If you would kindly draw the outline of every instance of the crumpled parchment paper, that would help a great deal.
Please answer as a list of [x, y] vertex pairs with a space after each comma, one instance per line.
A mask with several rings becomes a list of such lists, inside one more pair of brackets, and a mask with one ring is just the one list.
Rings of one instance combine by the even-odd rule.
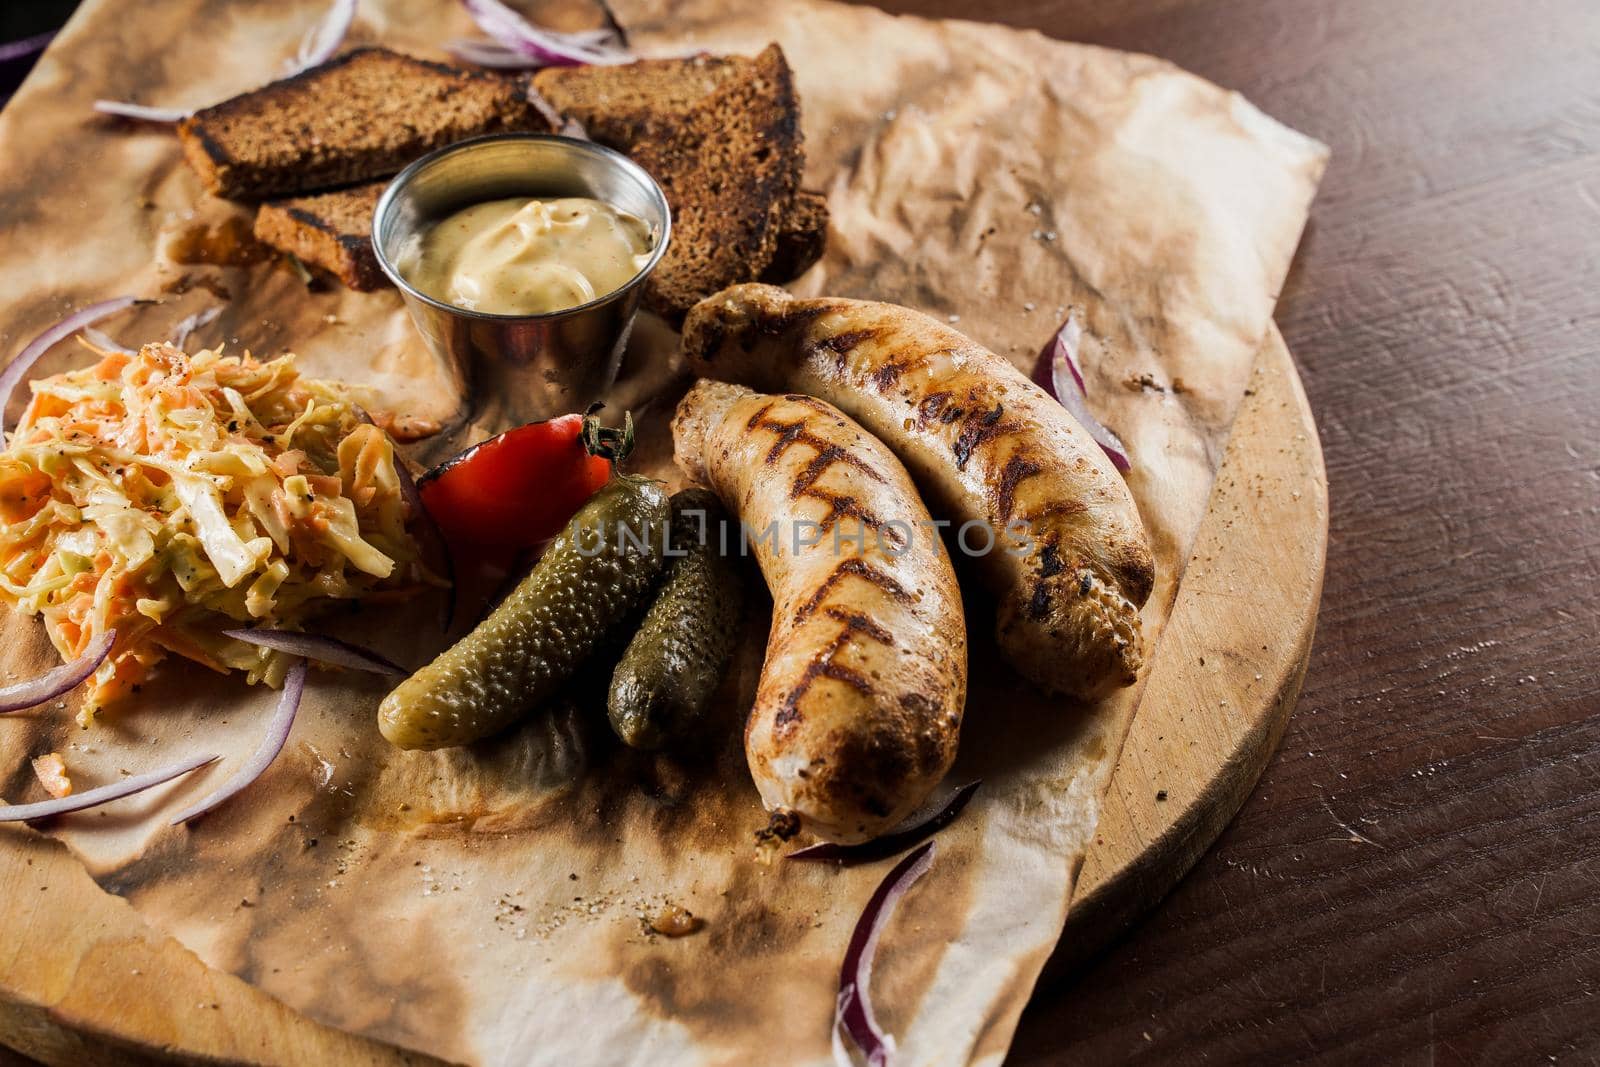
[[[255, 743], [274, 697], [176, 660], [133, 707], [84, 733], [55, 705], [0, 720], [0, 789], [10, 802], [37, 798], [27, 758], [59, 748], [82, 788], [207, 747], [228, 759], [174, 786], [51, 825], [101, 883], [216, 967], [238, 974], [319, 1021], [470, 1063], [722, 1064], [827, 1062], [838, 967], [852, 925], [887, 864], [848, 869], [761, 861], [750, 840], [764, 820], [740, 750], [738, 727], [759, 673], [765, 610], [760, 601], [723, 696], [725, 736], [687, 759], [644, 758], [607, 743], [595, 684], [513, 736], [469, 751], [403, 754], [389, 749], [373, 728], [380, 681], [317, 672], [288, 749], [255, 789], [190, 830], [159, 817], [218, 782]], [[784, 45], [802, 94], [811, 186], [827, 191], [834, 219], [826, 257], [794, 289], [902, 302], [939, 316], [1026, 367], [1070, 307], [1083, 316], [1090, 406], [1131, 448], [1131, 484], [1155, 546], [1159, 581], [1144, 618], [1157, 641], [1231, 421], [1307, 213], [1326, 151], [1229, 93], [1158, 61], [975, 23], [915, 20], [816, 0], [625, 0], [615, 12], [644, 54], [756, 50], [774, 38]], [[281, 264], [181, 264], [182, 236], [248, 213], [202, 196], [169, 132], [93, 118], [95, 96], [195, 107], [271, 79], [324, 4], [184, 0], [138, 9], [89, 0], [1, 119], [0, 351], [11, 353], [68, 309], [124, 292], [168, 299], [103, 325], [129, 342], [158, 338], [189, 311], [221, 302], [226, 310], [199, 340], [301, 355], [309, 371], [365, 384], [382, 406], [448, 421], [456, 407], [392, 293], [310, 292]], [[1033, 695], [991, 651], [987, 608], [976, 607], [968, 720], [951, 786], [981, 776], [986, 784], [884, 933], [873, 988], [880, 1016], [911, 1064], [997, 1063], [1059, 930], [1105, 786], [1140, 696], [1137, 688], [1090, 708]], [[673, 478], [665, 424], [677, 396], [671, 331], [642, 323], [614, 398], [644, 420], [641, 467]], [[450, 0], [366, 0], [352, 37], [423, 54], [472, 27]], [[341, 631], [418, 664], [440, 645], [431, 603], [408, 614], [351, 612], [334, 619]], [[50, 662], [38, 623], [6, 617], [4, 670], [20, 677]], [[693, 911], [705, 928], [679, 940], [653, 934], [643, 920], [670, 903]], [[476, 426], [415, 450], [425, 460], [500, 427]], [[62, 345], [40, 374], [83, 358]], [[552, 19], [596, 18], [569, 0]]]

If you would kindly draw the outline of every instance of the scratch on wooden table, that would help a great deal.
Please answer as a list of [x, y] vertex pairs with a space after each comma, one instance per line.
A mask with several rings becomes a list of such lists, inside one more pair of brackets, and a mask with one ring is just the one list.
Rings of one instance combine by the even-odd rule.
[[1354, 827], [1340, 819], [1325, 796], [1321, 800], [1322, 805], [1336, 824], [1349, 835], [1349, 840], [1363, 843], [1383, 849], [1388, 847], [1357, 831]]

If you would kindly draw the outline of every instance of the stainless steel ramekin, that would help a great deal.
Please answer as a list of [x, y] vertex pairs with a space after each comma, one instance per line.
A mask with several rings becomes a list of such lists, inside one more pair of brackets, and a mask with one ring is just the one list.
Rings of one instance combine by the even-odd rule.
[[[658, 264], [670, 242], [670, 212], [664, 193], [647, 172], [623, 155], [593, 143], [553, 135], [507, 134], [481, 137], [442, 148], [414, 162], [392, 180], [375, 209], [372, 232], [377, 261], [401, 293], [419, 332], [469, 400], [470, 417], [495, 430], [583, 409], [613, 384], [642, 295], [644, 280]], [[445, 216], [475, 203], [519, 196], [546, 198], [581, 196], [604, 201], [645, 221], [654, 243], [649, 261], [626, 285], [585, 304], [558, 312], [524, 316], [472, 312], [432, 298], [408, 284], [394, 265], [404, 247]]]

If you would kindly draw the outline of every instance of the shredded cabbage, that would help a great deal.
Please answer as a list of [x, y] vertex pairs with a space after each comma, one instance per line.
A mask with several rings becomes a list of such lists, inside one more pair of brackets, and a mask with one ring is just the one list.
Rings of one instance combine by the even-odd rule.
[[408, 593], [437, 580], [425, 570], [410, 534], [391, 440], [362, 414], [339, 383], [302, 378], [289, 355], [266, 363], [207, 350], [191, 356], [168, 344], [154, 344], [137, 353], [110, 352], [94, 366], [31, 382], [32, 400], [0, 457], [0, 600], [42, 619], [61, 657], [73, 659], [108, 628], [119, 631], [116, 646], [91, 681], [80, 719], [87, 726], [97, 710], [130, 693], [169, 652], [221, 671], [243, 670], [251, 681], [280, 685], [291, 657], [221, 636], [220, 631], [248, 622], [293, 629], [335, 601]]

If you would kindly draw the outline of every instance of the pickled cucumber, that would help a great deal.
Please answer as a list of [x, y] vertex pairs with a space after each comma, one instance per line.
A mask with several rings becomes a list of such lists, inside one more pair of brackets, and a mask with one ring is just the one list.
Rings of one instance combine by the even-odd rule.
[[661, 574], [670, 512], [667, 497], [659, 483], [618, 475], [583, 505], [528, 575], [483, 622], [461, 640], [392, 691], [379, 706], [379, 728], [385, 738], [402, 749], [434, 749], [464, 745], [506, 729], [551, 698], [592, 653], [645, 602]]
[[667, 561], [667, 576], [614, 673], [608, 699], [608, 716], [618, 736], [632, 748], [653, 749], [691, 736], [704, 716], [734, 650], [742, 607], [742, 585], [732, 561], [719, 551], [719, 532], [726, 515], [716, 497], [706, 490], [690, 489], [671, 497], [673, 551], [686, 553]]

